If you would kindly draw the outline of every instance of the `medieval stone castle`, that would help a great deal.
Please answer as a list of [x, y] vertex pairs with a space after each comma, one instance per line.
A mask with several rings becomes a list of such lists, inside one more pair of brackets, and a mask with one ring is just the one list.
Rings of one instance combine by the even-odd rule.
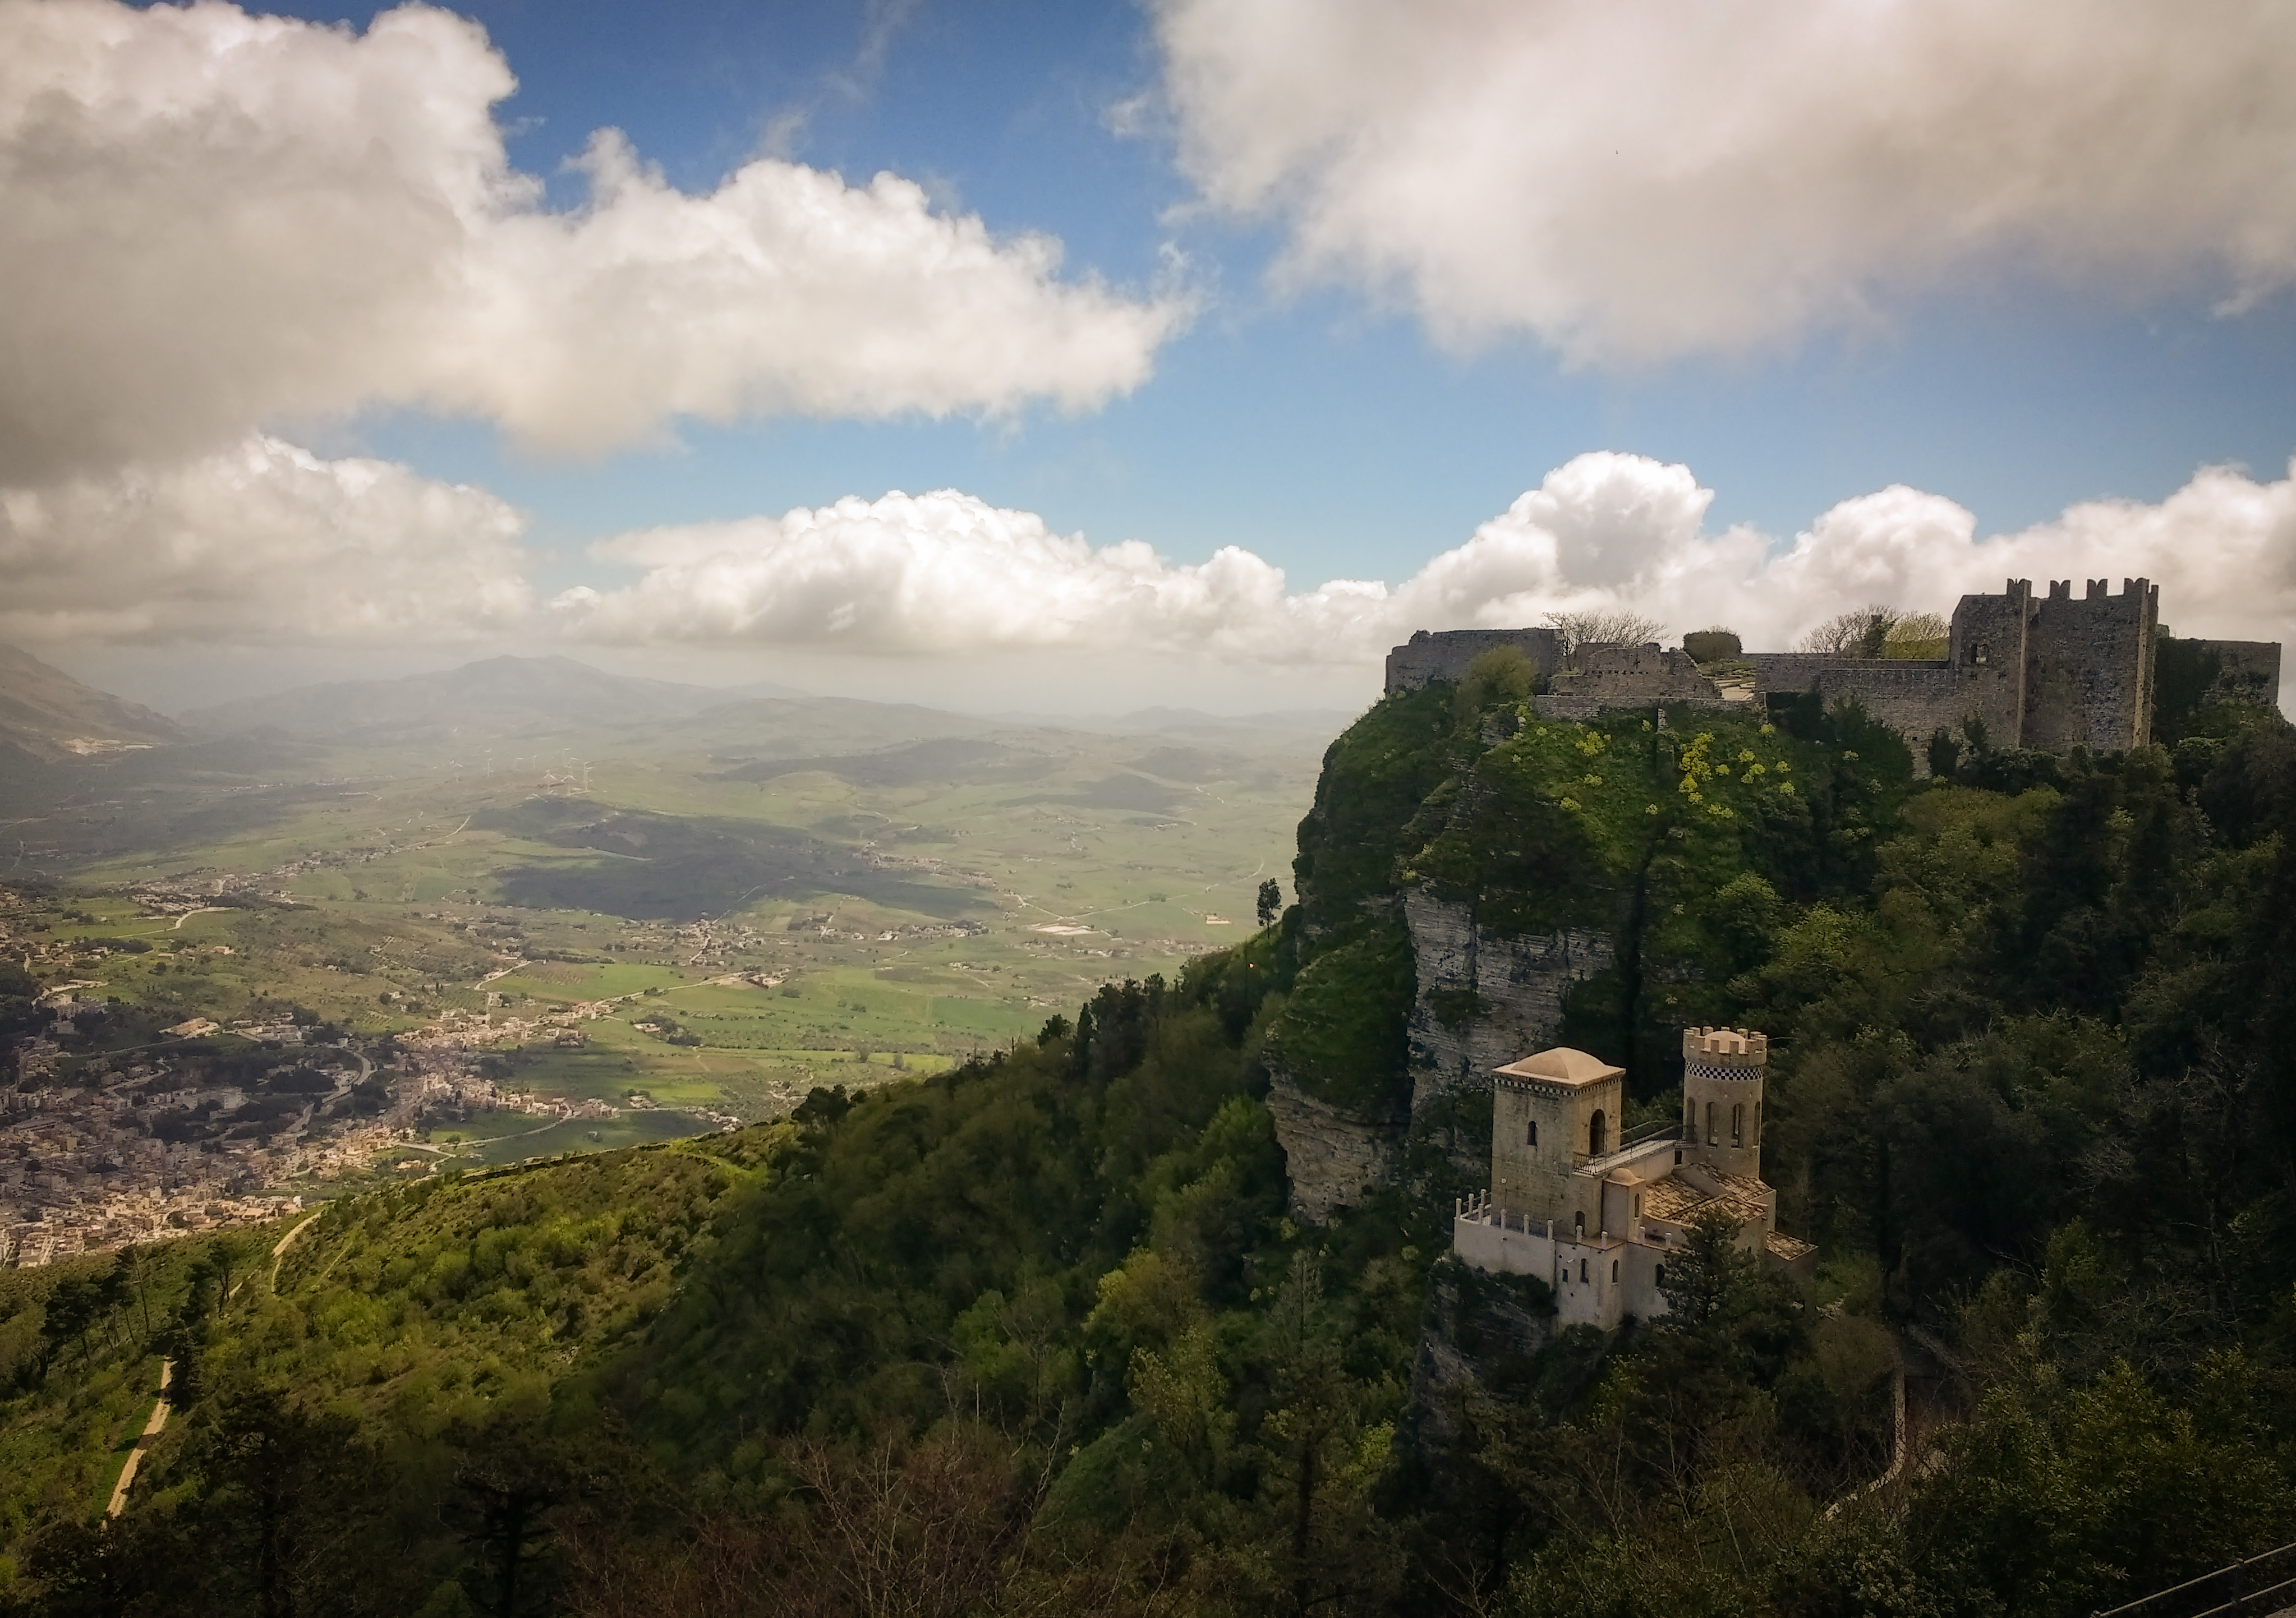
[[1532, 701], [1541, 717], [1586, 718], [1605, 708], [1678, 703], [1717, 709], [1811, 694], [1828, 706], [1853, 700], [1907, 739], [1921, 770], [1932, 735], [1966, 736], [1977, 726], [1989, 746], [2053, 752], [2125, 750], [2151, 741], [2156, 677], [2164, 642], [2210, 674], [2210, 700], [2275, 701], [2282, 662], [2278, 643], [2220, 641], [2172, 641], [2158, 621], [2158, 588], [2144, 579], [2124, 580], [2120, 594], [2108, 593], [2107, 580], [2089, 580], [2078, 598], [2070, 581], [2051, 583], [2046, 597], [2035, 595], [2030, 581], [2012, 579], [2001, 595], [1964, 594], [1955, 608], [1944, 658], [1906, 660], [1787, 652], [1742, 654], [1726, 672], [1702, 668], [1685, 654], [1652, 646], [1595, 646], [1566, 658], [1555, 630], [1541, 628], [1419, 633], [1388, 655], [1385, 688], [1390, 692], [1461, 678], [1475, 657], [1501, 645], [1519, 648], [1538, 669], [1544, 689]]
[[1735, 1229], [1737, 1246], [1791, 1272], [1805, 1275], [1816, 1260], [1812, 1246], [1775, 1230], [1776, 1193], [1759, 1179], [1767, 1036], [1758, 1032], [1694, 1027], [1684, 1033], [1684, 1100], [1681, 1122], [1622, 1134], [1625, 1071], [1571, 1048], [1553, 1048], [1495, 1070], [1490, 1190], [1455, 1209], [1453, 1247], [1462, 1261], [1485, 1271], [1536, 1276], [1552, 1287], [1558, 1324], [1616, 1328], [1628, 1315], [1647, 1320], [1666, 1313], [1665, 1265], [1684, 1249], [1696, 1223], [1718, 1217]]

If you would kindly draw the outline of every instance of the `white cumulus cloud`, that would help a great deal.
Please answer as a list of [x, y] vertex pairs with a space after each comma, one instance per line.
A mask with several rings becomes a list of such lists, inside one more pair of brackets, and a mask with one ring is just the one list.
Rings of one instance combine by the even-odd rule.
[[522, 514], [487, 491], [432, 481], [396, 462], [323, 457], [259, 435], [222, 453], [0, 492], [0, 637], [44, 643], [441, 645], [448, 642], [831, 655], [986, 671], [1050, 653], [1136, 671], [1146, 701], [1160, 669], [1226, 670], [1234, 681], [1331, 679], [1334, 692], [1369, 689], [1383, 653], [1418, 629], [1529, 626], [1561, 612], [1632, 610], [1656, 618], [1668, 640], [1715, 623], [1736, 629], [1751, 650], [1784, 650], [1821, 619], [1873, 601], [1948, 614], [1962, 593], [1999, 592], [2005, 579], [2148, 578], [2161, 586], [2163, 617], [2184, 635], [2277, 641], [2296, 618], [2296, 464], [2278, 480], [2208, 467], [2161, 502], [2093, 501], [2011, 534], [1982, 534], [1973, 513], [1943, 496], [1898, 486], [1838, 503], [1792, 537], [1707, 523], [1713, 495], [1687, 467], [1611, 451], [1578, 455], [1399, 582], [1340, 578], [1302, 587], [1254, 551], [1226, 545], [1201, 561], [1173, 560], [1138, 539], [1103, 544], [956, 489], [847, 500], [770, 517], [629, 531], [591, 546], [595, 582], [541, 598]]
[[364, 459], [325, 460], [273, 438], [255, 437], [228, 450], [167, 465], [65, 479], [41, 488], [0, 488], [0, 639], [41, 643], [398, 644], [461, 641], [521, 630], [533, 612], [520, 513], [485, 490], [430, 481], [396, 463]]
[[979, 217], [936, 212], [915, 184], [884, 174], [862, 185], [797, 164], [760, 157], [701, 195], [673, 188], [612, 130], [594, 135], [581, 159], [587, 201], [558, 212], [508, 159], [492, 108], [515, 88], [509, 67], [474, 22], [417, 4], [381, 13], [364, 33], [246, 12], [221, 0], [138, 9], [108, 0], [0, 0], [0, 479], [17, 484], [209, 449], [268, 422], [389, 404], [484, 418], [540, 451], [589, 454], [657, 435], [679, 416], [1005, 412], [1036, 400], [1085, 410], [1139, 385], [1186, 311], [1178, 298], [1130, 298], [1090, 278], [1063, 278], [1058, 241], [1040, 235], [994, 236]]
[[998, 508], [956, 490], [913, 496], [901, 493], [735, 522], [649, 529], [602, 543], [593, 554], [646, 568], [636, 584], [609, 592], [578, 587], [550, 603], [564, 633], [612, 641], [733, 641], [905, 653], [1106, 649], [1118, 653], [1188, 651], [1249, 661], [1310, 658], [1336, 633], [1349, 645], [1367, 648], [1388, 615], [1383, 586], [1336, 582], [1307, 595], [1286, 595], [1283, 573], [1248, 550], [1225, 546], [1200, 565], [1174, 565], [1138, 540], [1094, 549], [1082, 536], [1057, 535], [1035, 513]]
[[1439, 338], [1456, 345], [1527, 331], [1578, 362], [1638, 363], [1745, 348], [1870, 319], [1891, 299], [1960, 274], [2002, 268], [2144, 292], [2195, 282], [2236, 307], [2296, 278], [2296, 29], [2281, 0], [2095, 5], [2082, 0], [1157, 0], [1154, 11], [1183, 164], [1214, 206], [1286, 226], [1285, 276], [1351, 280], [1414, 306]]
[[1972, 513], [1943, 497], [1898, 486], [1839, 503], [1788, 541], [1742, 525], [1710, 531], [1704, 521], [1712, 496], [1686, 467], [1606, 451], [1578, 456], [1398, 584], [1341, 578], [1295, 592], [1281, 570], [1249, 550], [1226, 546], [1202, 563], [1175, 563], [1137, 540], [1095, 548], [1083, 535], [1060, 535], [1034, 513], [999, 509], [960, 491], [855, 499], [770, 518], [643, 530], [600, 543], [593, 554], [642, 569], [632, 584], [566, 591], [547, 606], [557, 634], [628, 646], [677, 642], [941, 655], [1069, 650], [1122, 656], [1179, 654], [1242, 666], [1365, 669], [1416, 629], [1533, 625], [1561, 611], [1630, 609], [1657, 617], [1670, 637], [1718, 622], [1737, 629], [1752, 650], [1782, 650], [1825, 617], [1874, 601], [1949, 613], [1961, 593], [1999, 592], [2005, 578], [2148, 577], [2162, 586], [2163, 616], [2184, 634], [2273, 640], [2296, 617], [2296, 476], [2263, 483], [2233, 469], [2206, 468], [2163, 503], [2092, 502], [2017, 533], [1980, 536]]

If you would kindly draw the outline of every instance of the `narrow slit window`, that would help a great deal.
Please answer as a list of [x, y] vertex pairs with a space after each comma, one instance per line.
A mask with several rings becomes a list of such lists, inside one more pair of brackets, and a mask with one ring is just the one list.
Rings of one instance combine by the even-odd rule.
[[1538, 1132], [1536, 1119], [1527, 1124], [1527, 1145], [1535, 1148], [1538, 1143]]
[[1743, 1121], [1744, 1107], [1741, 1104], [1733, 1106], [1731, 1113], [1731, 1139], [1734, 1147], [1741, 1147], [1743, 1143]]

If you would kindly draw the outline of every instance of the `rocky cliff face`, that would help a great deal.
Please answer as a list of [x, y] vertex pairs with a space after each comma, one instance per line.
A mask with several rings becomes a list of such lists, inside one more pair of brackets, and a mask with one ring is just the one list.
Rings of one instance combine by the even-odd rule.
[[1341, 1208], [1356, 1204], [1369, 1189], [1387, 1179], [1399, 1162], [1406, 1132], [1406, 1119], [1365, 1117], [1308, 1094], [1279, 1070], [1271, 1074], [1271, 1089], [1266, 1099], [1280, 1147], [1285, 1152], [1292, 1214], [1305, 1222], [1321, 1225]]
[[1488, 1089], [1490, 1070], [1554, 1043], [1568, 993], [1612, 964], [1615, 952], [1607, 934], [1585, 927], [1520, 936], [1502, 936], [1478, 924], [1472, 901], [1448, 902], [1415, 889], [1406, 895], [1404, 906], [1417, 970], [1417, 993], [1411, 1017], [1412, 1110], [1415, 1115], [1454, 1091]]
[[1411, 1406], [1417, 1444], [1439, 1455], [1463, 1438], [1457, 1420], [1461, 1402], [1486, 1392], [1485, 1375], [1512, 1361], [1518, 1366], [1536, 1356], [1552, 1338], [1554, 1314], [1551, 1293], [1532, 1278], [1483, 1274], [1447, 1257], [1435, 1265], [1414, 1370]]

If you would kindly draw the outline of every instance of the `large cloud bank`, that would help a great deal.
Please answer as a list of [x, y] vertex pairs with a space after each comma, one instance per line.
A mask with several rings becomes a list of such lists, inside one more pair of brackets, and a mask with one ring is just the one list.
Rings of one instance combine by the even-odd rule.
[[1737, 629], [1751, 647], [1783, 648], [1819, 619], [1874, 601], [1948, 612], [1962, 592], [2000, 591], [2005, 578], [2148, 577], [2163, 586], [2163, 610], [2184, 633], [2276, 640], [2296, 617], [2296, 476], [2265, 483], [2230, 469], [2205, 469], [2163, 503], [2092, 502], [2017, 534], [1980, 537], [1974, 515], [1948, 499], [1898, 486], [1837, 504], [1787, 543], [1743, 526], [1710, 532], [1704, 519], [1712, 497], [1687, 468], [1617, 453], [1579, 455], [1398, 585], [1339, 579], [1295, 593], [1280, 570], [1245, 549], [1225, 547], [1202, 564], [1174, 564], [1137, 541], [1101, 547], [1053, 532], [1036, 514], [999, 509], [958, 491], [858, 500], [734, 523], [651, 529], [603, 543], [593, 553], [644, 569], [631, 584], [568, 591], [548, 605], [560, 633], [623, 643], [683, 641], [971, 654], [1045, 649], [1206, 655], [1235, 664], [1365, 666], [1416, 628], [1523, 625], [1562, 611], [1628, 609], [1655, 616], [1673, 635], [1719, 621]]
[[0, 0], [0, 483], [20, 484], [214, 449], [267, 423], [381, 404], [480, 417], [545, 452], [593, 453], [659, 435], [672, 420], [790, 412], [860, 416], [1013, 409], [1034, 399], [1086, 409], [1141, 383], [1183, 307], [1059, 276], [1060, 246], [1045, 237], [995, 238], [979, 218], [935, 213], [917, 185], [885, 174], [861, 186], [791, 162], [758, 159], [700, 196], [672, 188], [611, 130], [594, 135], [582, 159], [589, 200], [571, 212], [546, 208], [537, 182], [510, 166], [492, 109], [515, 88], [509, 69], [474, 23], [420, 4], [382, 12], [365, 33], [248, 13], [220, 0], [138, 10], [110, 0]]
[[64, 479], [44, 489], [0, 489], [0, 639], [43, 642], [338, 644], [453, 641], [525, 629], [533, 608], [520, 513], [485, 490], [430, 481], [396, 463], [364, 459], [324, 460], [276, 439], [256, 437], [227, 451], [145, 470]]
[[1889, 298], [1962, 274], [2015, 270], [2144, 292], [2194, 280], [2237, 306], [2296, 278], [2296, 29], [2282, 0], [2096, 5], [2085, 0], [1158, 0], [1155, 17], [1185, 165], [1215, 206], [1284, 223], [1290, 277], [1352, 280], [1408, 302], [1449, 342], [1528, 331], [1578, 361], [1636, 363], [1745, 348], [1869, 318]]
[[1877, 601], [1948, 613], [1963, 592], [1999, 591], [2005, 578], [2148, 577], [2161, 585], [2163, 614], [2181, 633], [2276, 641], [2296, 619], [2296, 466], [2276, 481], [2210, 467], [2161, 503], [2094, 502], [2013, 534], [1982, 535], [1971, 511], [1941, 496], [1898, 486], [1838, 503], [1791, 539], [1706, 523], [1712, 495], [1686, 467], [1608, 451], [1577, 456], [1399, 584], [1341, 578], [1300, 589], [1264, 557], [1231, 545], [1196, 563], [1174, 561], [1137, 540], [1102, 545], [957, 490], [857, 499], [762, 518], [632, 531], [592, 547], [596, 582], [540, 597], [519, 512], [483, 490], [432, 482], [389, 462], [324, 459], [261, 436], [167, 470], [76, 478], [45, 490], [0, 490], [0, 572], [12, 585], [0, 609], [0, 637], [145, 642], [380, 644], [494, 641], [986, 658], [1042, 651], [1086, 653], [1141, 666], [1177, 658], [1251, 674], [1326, 670], [1355, 681], [1414, 629], [1533, 625], [1560, 611], [1632, 609], [1658, 618], [1670, 637], [1719, 621], [1757, 649], [1779, 649], [1838, 610]]

